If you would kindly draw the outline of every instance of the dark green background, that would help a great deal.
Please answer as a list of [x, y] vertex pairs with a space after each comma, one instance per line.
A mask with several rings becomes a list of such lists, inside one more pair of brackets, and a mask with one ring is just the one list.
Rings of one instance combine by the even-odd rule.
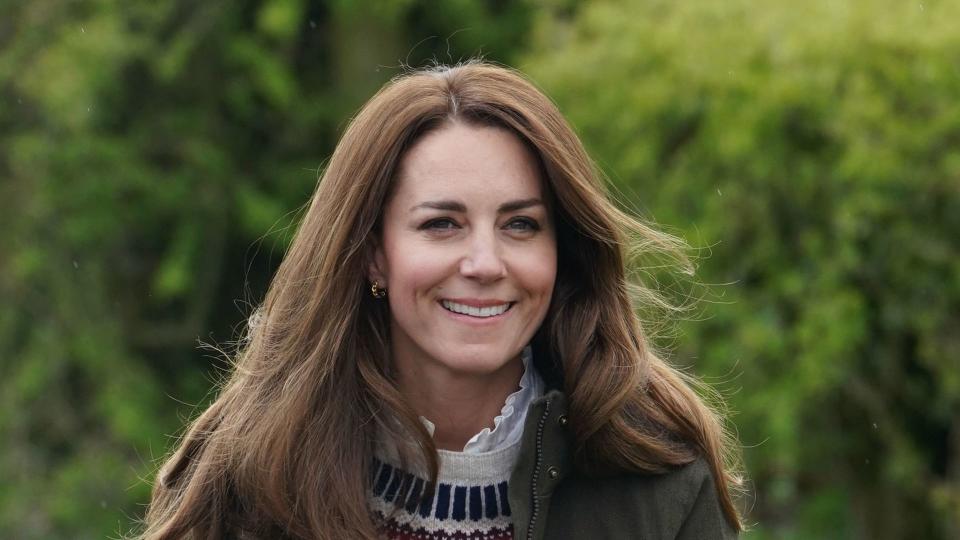
[[693, 280], [671, 279], [655, 268], [638, 269], [680, 302], [702, 299], [678, 324], [658, 334], [676, 362], [708, 380], [726, 395], [742, 444], [753, 489], [744, 503], [754, 529], [747, 538], [957, 538], [960, 532], [960, 45], [960, 2], [729, 0], [571, 2], [401, 1], [36, 1], [0, 4], [0, 528], [2, 538], [99, 538], [129, 534], [148, 499], [151, 475], [187, 420], [206, 403], [228, 364], [211, 343], [229, 351], [276, 267], [321, 169], [351, 115], [384, 82], [409, 67], [481, 56], [526, 70], [559, 104], [611, 181], [622, 205], [684, 237], [694, 248], [699, 271]]

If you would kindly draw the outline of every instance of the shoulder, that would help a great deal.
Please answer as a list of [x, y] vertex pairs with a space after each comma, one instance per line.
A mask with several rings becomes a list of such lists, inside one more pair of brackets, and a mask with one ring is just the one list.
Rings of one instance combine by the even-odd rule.
[[726, 522], [719, 502], [711, 469], [705, 459], [701, 458], [662, 474], [625, 473], [605, 478], [591, 478], [574, 475], [557, 488], [551, 504], [549, 521], [563, 527], [576, 527], [578, 522], [589, 528], [592, 537], [601, 538], [637, 537], [642, 538], [733, 538], [737, 535]]
[[676, 507], [689, 508], [708, 488], [712, 493], [715, 489], [713, 476], [710, 467], [705, 458], [701, 457], [692, 462], [665, 473], [661, 474], [626, 475], [628, 488], [647, 494], [655, 494]]
[[575, 475], [569, 479], [569, 486], [579, 492], [584, 490], [617, 504], [629, 504], [647, 508], [670, 510], [670, 513], [684, 514], [707, 489], [714, 490], [714, 482], [710, 468], [705, 459], [699, 458], [694, 461], [661, 474], [633, 473], [624, 473], [600, 478]]

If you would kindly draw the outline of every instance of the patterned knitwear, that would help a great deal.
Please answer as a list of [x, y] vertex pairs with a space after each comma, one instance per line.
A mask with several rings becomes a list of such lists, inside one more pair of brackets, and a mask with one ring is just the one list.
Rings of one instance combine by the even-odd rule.
[[373, 490], [369, 501], [374, 514], [382, 525], [382, 535], [386, 538], [398, 540], [504, 540], [513, 538], [513, 525], [508, 497], [508, 480], [521, 448], [518, 442], [510, 446], [490, 452], [475, 454], [439, 450], [440, 469], [436, 488], [431, 496], [424, 497], [427, 482], [425, 478], [407, 472], [380, 455], [375, 462]]

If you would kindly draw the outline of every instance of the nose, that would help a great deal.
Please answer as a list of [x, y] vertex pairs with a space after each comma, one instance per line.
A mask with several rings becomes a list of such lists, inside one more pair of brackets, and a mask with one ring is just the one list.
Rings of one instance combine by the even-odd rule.
[[481, 234], [477, 233], [470, 241], [468, 251], [460, 263], [460, 272], [463, 276], [483, 282], [494, 281], [506, 276], [506, 269], [499, 244], [494, 233]]

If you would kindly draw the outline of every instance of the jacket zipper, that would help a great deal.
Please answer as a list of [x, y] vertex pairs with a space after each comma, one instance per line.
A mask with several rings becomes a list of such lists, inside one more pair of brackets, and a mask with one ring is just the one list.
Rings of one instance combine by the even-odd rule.
[[527, 539], [532, 540], [535, 525], [539, 510], [539, 501], [537, 495], [537, 481], [540, 471], [542, 459], [542, 443], [544, 427], [550, 411], [550, 401], [548, 400], [545, 405], [545, 411], [541, 416], [538, 423], [536, 438], [536, 455], [533, 478], [531, 483], [532, 499], [532, 507], [531, 516], [528, 527]]

